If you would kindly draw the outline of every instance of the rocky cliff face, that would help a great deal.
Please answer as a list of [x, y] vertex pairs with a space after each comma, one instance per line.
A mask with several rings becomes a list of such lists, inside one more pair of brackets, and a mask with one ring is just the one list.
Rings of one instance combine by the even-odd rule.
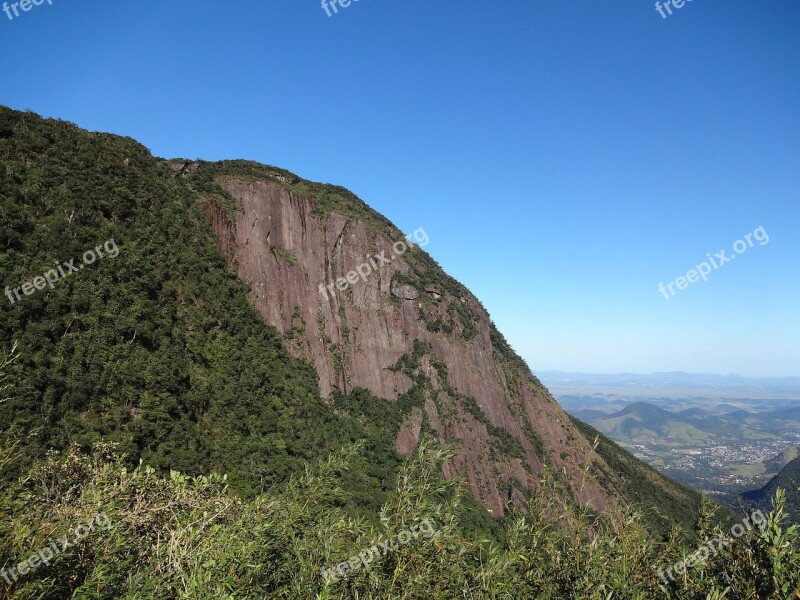
[[322, 393], [326, 398], [336, 389], [346, 393], [359, 386], [391, 401], [400, 397], [419, 381], [427, 382], [424, 406], [415, 407], [406, 415], [395, 444], [400, 453], [411, 454], [425, 425], [456, 447], [456, 454], [445, 466], [445, 476], [464, 474], [473, 493], [494, 515], [503, 515], [509, 503], [521, 498], [519, 489], [535, 489], [545, 464], [562, 474], [575, 499], [602, 511], [617, 495], [591, 478], [584, 482], [583, 468], [591, 451], [589, 442], [575, 428], [568, 417], [497, 332], [479, 301], [465, 288], [447, 276], [419, 246], [428, 242], [423, 228], [405, 235], [341, 188], [308, 184], [285, 172], [246, 164], [248, 169], [175, 162], [172, 167], [197, 190], [200, 173], [207, 188], [225, 191], [206, 196], [205, 208], [231, 265], [251, 287], [250, 299], [267, 321], [282, 332], [291, 351], [315, 364]]

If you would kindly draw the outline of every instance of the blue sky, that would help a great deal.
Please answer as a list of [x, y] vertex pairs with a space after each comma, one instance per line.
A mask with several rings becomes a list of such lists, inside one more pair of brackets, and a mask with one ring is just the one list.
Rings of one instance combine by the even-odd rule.
[[[345, 185], [407, 232], [423, 226], [431, 238], [427, 250], [482, 300], [497, 324], [534, 370], [605, 372], [695, 371], [752, 375], [800, 375], [800, 35], [800, 3], [796, 0], [745, 1], [695, 0], [663, 20], [651, 1], [582, 1], [360, 0], [329, 18], [317, 0], [156, 1], [53, 0], [10, 20], [0, 11], [0, 103], [135, 138], [163, 157], [246, 158], [283, 167], [309, 179]], [[762, 226], [770, 237], [668, 300], [657, 290], [721, 250]]]

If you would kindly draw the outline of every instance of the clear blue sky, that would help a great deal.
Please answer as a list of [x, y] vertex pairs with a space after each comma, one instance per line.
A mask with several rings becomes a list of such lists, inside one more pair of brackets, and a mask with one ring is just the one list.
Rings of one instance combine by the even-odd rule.
[[[695, 0], [662, 20], [651, 1], [517, 0], [361, 0], [329, 18], [317, 0], [161, 1], [53, 0], [10, 20], [0, 12], [0, 103], [76, 122], [82, 127], [133, 136], [161, 157], [245, 158], [284, 167], [308, 179], [343, 184], [407, 231], [423, 226], [432, 240], [426, 249], [485, 303], [497, 324], [534, 370], [633, 372], [677, 370], [755, 375], [800, 375], [800, 0], [741, 1]], [[658, 290], [705, 259], [763, 225], [770, 243], [756, 246], [667, 301]]]

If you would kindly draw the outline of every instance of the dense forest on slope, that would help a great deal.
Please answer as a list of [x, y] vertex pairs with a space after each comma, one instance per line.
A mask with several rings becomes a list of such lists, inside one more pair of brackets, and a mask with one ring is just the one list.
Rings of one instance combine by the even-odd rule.
[[257, 492], [262, 479], [279, 479], [313, 456], [332, 447], [340, 426], [319, 401], [312, 369], [287, 355], [277, 335], [246, 302], [243, 286], [225, 266], [203, 215], [186, 191], [174, 184], [166, 166], [133, 140], [79, 131], [65, 122], [47, 121], [2, 110], [0, 114], [0, 149], [4, 176], [0, 182], [0, 235], [3, 241], [0, 268], [5, 284], [28, 281], [52, 268], [54, 256], [65, 262], [113, 238], [119, 248], [119, 256], [101, 260], [12, 305], [3, 302], [0, 344], [19, 343], [21, 358], [15, 363], [16, 399], [0, 407], [0, 427], [5, 432], [13, 424], [33, 433], [30, 457], [52, 444], [64, 448], [69, 440], [86, 444], [103, 437], [120, 444], [120, 451], [158, 466], [198, 473], [212, 468], [226, 471], [241, 491]]
[[784, 466], [779, 473], [760, 489], [747, 492], [742, 495], [744, 500], [762, 509], [770, 507], [771, 501], [778, 489], [785, 490], [787, 502], [787, 511], [792, 521], [800, 524], [800, 457], [796, 457]]
[[[502, 545], [467, 534], [459, 524], [466, 512], [460, 480], [443, 481], [438, 470], [448, 451], [424, 440], [413, 460], [400, 467], [395, 488], [388, 495], [376, 524], [351, 516], [341, 507], [349, 505], [344, 475], [357, 467], [362, 444], [349, 445], [286, 481], [248, 500], [231, 494], [224, 476], [188, 477], [174, 470], [167, 477], [144, 465], [128, 470], [113, 444], [97, 441], [86, 453], [76, 445], [37, 461], [18, 479], [0, 487], [0, 541], [0, 585], [4, 596], [22, 599], [99, 598], [322, 598], [339, 599], [500, 598], [587, 599], [784, 600], [800, 595], [800, 537], [796, 526], [785, 528], [784, 495], [778, 492], [772, 513], [745, 515], [740, 531], [727, 532], [715, 524], [713, 508], [705, 503], [697, 522], [698, 545], [683, 546], [674, 535], [663, 543], [654, 542], [636, 513], [611, 512], [600, 520], [588, 510], [561, 503], [557, 480], [546, 476], [539, 496], [531, 498], [526, 512], [504, 522]], [[0, 467], [22, 469], [17, 463], [26, 461], [11, 438], [0, 444]], [[0, 395], [5, 403], [15, 396], [7, 372], [16, 359], [13, 353], [0, 358]]]
[[[251, 496], [345, 443], [370, 436], [356, 419], [334, 413], [320, 398], [312, 367], [286, 354], [281, 338], [246, 301], [246, 288], [227, 267], [196, 198], [176, 182], [167, 165], [131, 139], [82, 131], [70, 124], [4, 109], [0, 109], [0, 228], [0, 269], [4, 284], [12, 288], [54, 269], [53, 260], [80, 263], [85, 252], [113, 238], [119, 255], [104, 258], [34, 294], [0, 304], [0, 348], [18, 344], [19, 359], [13, 363], [14, 398], [0, 405], [0, 437], [24, 433], [16, 469], [4, 468], [2, 478], [14, 477], [48, 448], [64, 449], [72, 442], [87, 447], [100, 438], [115, 443], [132, 464], [141, 459], [158, 469], [177, 469], [187, 473], [224, 472], [237, 492]], [[387, 439], [377, 439], [379, 461], [365, 461], [352, 477], [362, 500], [376, 510], [400, 459]]]
[[643, 519], [652, 531], [667, 531], [674, 523], [685, 523], [688, 519], [693, 522], [699, 515], [700, 494], [671, 480], [640, 460], [592, 427], [576, 418], [571, 416], [572, 421], [587, 438], [597, 440], [596, 452], [603, 458], [610, 470], [597, 474], [602, 478], [612, 479], [617, 489], [625, 489], [628, 501], [642, 511]]

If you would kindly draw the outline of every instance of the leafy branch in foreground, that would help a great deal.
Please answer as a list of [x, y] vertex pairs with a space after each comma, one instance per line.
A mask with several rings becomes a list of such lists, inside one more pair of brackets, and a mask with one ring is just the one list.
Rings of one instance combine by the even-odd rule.
[[[465, 511], [462, 481], [441, 479], [440, 466], [451, 454], [430, 441], [422, 442], [413, 460], [400, 467], [395, 488], [375, 521], [350, 516], [345, 507], [349, 492], [340, 483], [363, 449], [357, 444], [343, 448], [315, 466], [247, 501], [231, 493], [225, 476], [189, 477], [174, 471], [165, 477], [143, 463], [131, 470], [110, 443], [98, 442], [89, 454], [74, 446], [60, 454], [55, 452], [26, 471], [24, 476], [0, 489], [4, 517], [0, 522], [0, 568], [9, 568], [103, 512], [111, 527], [85, 536], [48, 563], [8, 581], [0, 579], [4, 598], [283, 598], [356, 599], [411, 598], [678, 599], [783, 600], [800, 596], [800, 537], [796, 526], [785, 527], [785, 496], [781, 490], [765, 523], [665, 586], [658, 576], [657, 569], [677, 562], [697, 549], [681, 545], [677, 533], [665, 543], [655, 543], [642, 525], [640, 514], [614, 509], [601, 516], [565, 500], [558, 479], [546, 474], [526, 510], [507, 521], [505, 545], [466, 535], [460, 521]], [[432, 524], [432, 533], [376, 556], [368, 565], [327, 584], [321, 572], [426, 519]], [[722, 532], [708, 506], [698, 522], [698, 539], [706, 539]]]

